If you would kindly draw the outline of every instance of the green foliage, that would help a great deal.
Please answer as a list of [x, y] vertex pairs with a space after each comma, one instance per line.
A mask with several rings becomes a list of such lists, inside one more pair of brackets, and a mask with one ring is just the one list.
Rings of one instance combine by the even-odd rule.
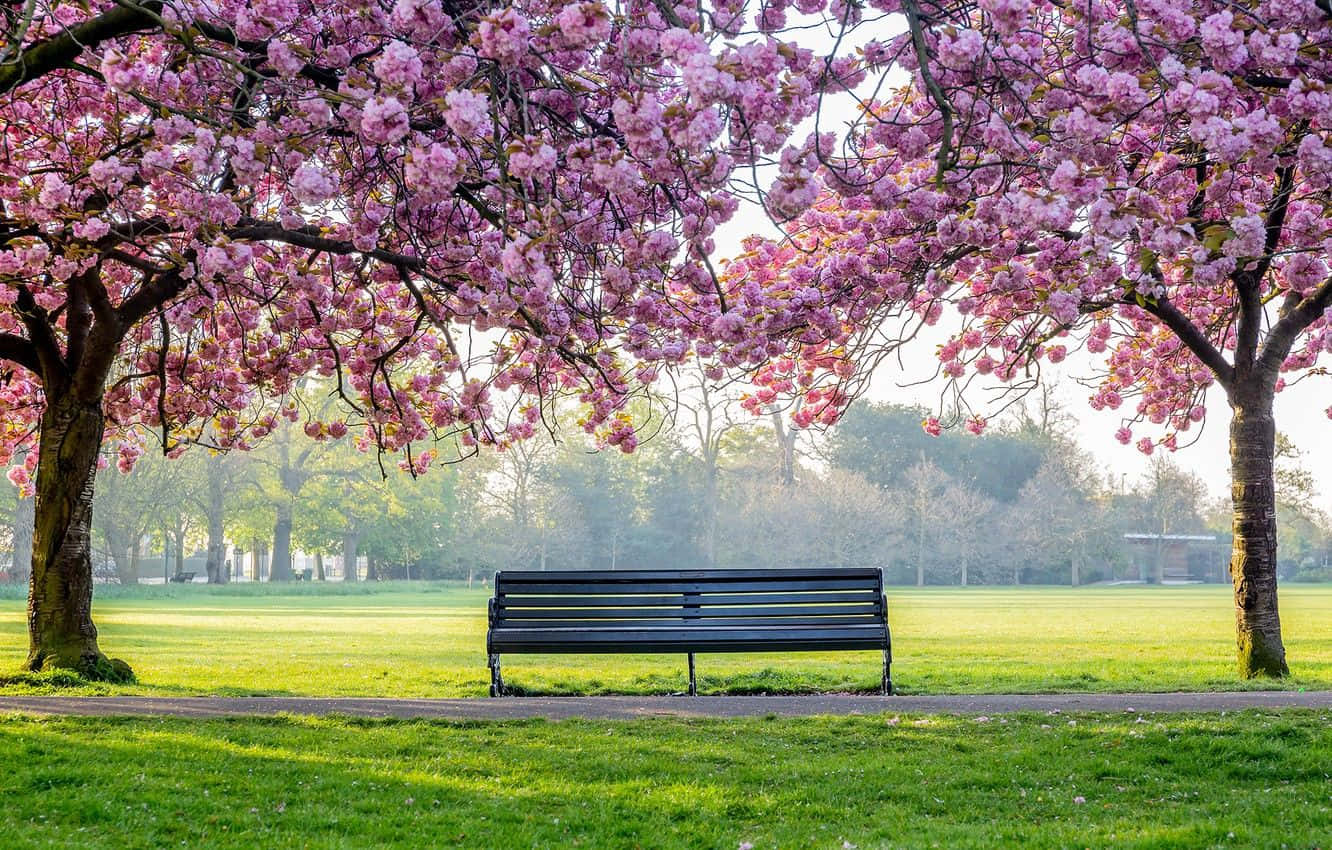
[[1324, 711], [1198, 715], [1017, 715], [995, 718], [882, 716], [830, 718], [447, 723], [294, 718], [251, 720], [10, 719], [0, 726], [1, 833], [8, 848], [48, 847], [387, 848], [422, 846], [732, 848], [931, 848], [1157, 848], [1318, 846], [1328, 831], [1326, 753], [1332, 750], [1332, 716]]
[[[387, 583], [144, 587], [98, 586], [101, 636], [133, 665], [140, 681], [115, 693], [439, 697], [483, 696], [489, 687], [484, 652], [488, 589], [447, 584]], [[1234, 678], [1228, 586], [1139, 588], [891, 588], [887, 596], [894, 641], [894, 683], [906, 693], [962, 693], [1207, 690], [1260, 687]], [[697, 669], [707, 693], [876, 691], [882, 659], [874, 652], [700, 655]], [[681, 692], [686, 686], [685, 658], [679, 655], [505, 656], [505, 682], [528, 694]], [[1291, 584], [1283, 589], [1282, 617], [1295, 674], [1282, 688], [1332, 688], [1332, 587]], [[0, 671], [17, 670], [27, 651], [22, 602], [0, 601]]]
[[1023, 432], [988, 432], [978, 437], [947, 431], [938, 437], [931, 437], [922, 430], [921, 423], [929, 414], [922, 408], [891, 404], [860, 403], [852, 406], [829, 436], [829, 453], [834, 465], [858, 471], [871, 481], [884, 487], [897, 488], [905, 485], [907, 472], [913, 465], [925, 461], [935, 464], [951, 478], [1001, 502], [1014, 502], [1022, 487], [1037, 471], [1045, 457], [1045, 447], [1037, 436]]

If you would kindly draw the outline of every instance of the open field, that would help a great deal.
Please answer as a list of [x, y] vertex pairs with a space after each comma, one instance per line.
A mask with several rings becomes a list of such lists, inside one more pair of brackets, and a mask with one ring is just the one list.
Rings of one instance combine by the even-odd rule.
[[878, 717], [709, 721], [676, 720], [524, 722], [466, 724], [298, 719], [236, 721], [19, 719], [0, 721], [0, 830], [6, 848], [302, 847], [741, 847], [877, 848], [1102, 847], [1127, 848], [1326, 848], [1332, 840], [1332, 794], [1325, 754], [1332, 751], [1332, 714], [1296, 712], [1213, 715], [1020, 715], [998, 718]]
[[[96, 693], [456, 697], [484, 695], [488, 682], [484, 656], [486, 590], [418, 583], [409, 585], [311, 586], [153, 587], [101, 590], [95, 609], [104, 651], [131, 661], [141, 681], [129, 687], [77, 687], [73, 692]], [[1232, 675], [1233, 629], [1229, 587], [980, 588], [890, 588], [888, 594], [895, 649], [894, 681], [906, 693], [1213, 690], [1273, 686], [1240, 682]], [[877, 653], [699, 656], [700, 690], [712, 693], [874, 691], [880, 674]], [[507, 656], [506, 683], [526, 693], [670, 693], [686, 685], [683, 656]], [[1332, 689], [1332, 586], [1288, 585], [1282, 588], [1282, 614], [1293, 675], [1282, 687]], [[22, 602], [13, 591], [0, 602], [0, 676], [18, 667], [27, 647]], [[0, 692], [17, 693], [52, 690], [50, 681], [7, 678]]]

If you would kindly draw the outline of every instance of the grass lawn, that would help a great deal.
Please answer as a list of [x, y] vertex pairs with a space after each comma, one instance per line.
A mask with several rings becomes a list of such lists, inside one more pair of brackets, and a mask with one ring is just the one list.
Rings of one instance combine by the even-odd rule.
[[0, 831], [4, 847], [155, 848], [172, 846], [253, 848], [478, 847], [739, 848], [884, 848], [1099, 847], [1130, 848], [1324, 848], [1332, 844], [1331, 715], [1323, 711], [1189, 716], [1018, 715], [999, 718], [872, 717], [693, 721], [663, 719], [465, 724], [297, 719], [226, 721], [61, 719], [0, 721]]
[[[484, 654], [486, 590], [420, 583], [372, 585], [99, 588], [95, 609], [103, 650], [132, 663], [141, 682], [124, 688], [82, 688], [97, 693], [446, 697], [484, 695], [488, 685]], [[888, 593], [895, 652], [894, 681], [906, 693], [1208, 690], [1273, 686], [1269, 681], [1247, 685], [1233, 676], [1233, 615], [1227, 586], [1184, 587], [990, 588], [890, 588]], [[702, 692], [731, 693], [876, 690], [880, 663], [876, 652], [699, 656], [698, 667]], [[526, 693], [662, 693], [683, 690], [686, 678], [683, 656], [512, 656], [505, 656], [505, 683]], [[1293, 676], [1283, 687], [1317, 689], [1332, 687], [1332, 586], [1288, 585], [1282, 588], [1282, 616]], [[12, 589], [0, 602], [0, 676], [17, 668], [27, 650], [23, 602]], [[23, 693], [50, 687], [21, 678], [1, 678], [0, 693]]]

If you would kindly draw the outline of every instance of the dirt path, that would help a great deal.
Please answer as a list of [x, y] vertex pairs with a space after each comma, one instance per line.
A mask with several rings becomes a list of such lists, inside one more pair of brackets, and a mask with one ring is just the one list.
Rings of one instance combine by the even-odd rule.
[[881, 714], [994, 714], [1014, 712], [1209, 712], [1261, 708], [1332, 708], [1332, 692], [1259, 691], [1218, 693], [913, 696], [886, 697], [843, 695], [728, 697], [647, 696], [545, 697], [486, 699], [267, 698], [51, 697], [0, 697], [0, 714], [115, 716], [163, 716], [196, 718], [290, 714], [371, 717], [495, 720], [530, 718], [630, 718], [660, 716], [725, 718], [729, 717]]

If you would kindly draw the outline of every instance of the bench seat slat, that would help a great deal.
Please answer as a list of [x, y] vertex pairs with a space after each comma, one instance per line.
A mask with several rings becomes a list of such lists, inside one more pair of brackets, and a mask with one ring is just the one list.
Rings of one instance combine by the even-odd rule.
[[[681, 582], [647, 581], [633, 584], [634, 592], [647, 594], [702, 593], [730, 593], [838, 590], [861, 590], [878, 587], [860, 579], [823, 579], [803, 580], [785, 579], [778, 581], [754, 578], [747, 581], [722, 582], [691, 580]], [[510, 581], [506, 576], [499, 587], [499, 592], [504, 595], [519, 594], [548, 594], [556, 588], [550, 583], [526, 581]], [[598, 583], [571, 583], [558, 584], [560, 592], [592, 595], [605, 593], [612, 589]]]
[[654, 581], [686, 582], [691, 580], [728, 581], [748, 581], [760, 576], [765, 579], [786, 580], [800, 580], [828, 578], [836, 579], [859, 578], [873, 583], [879, 579], [879, 568], [798, 568], [800, 569], [670, 570], [566, 571], [504, 570], [499, 574], [507, 581], [542, 581], [548, 583], [570, 582], [575, 583], [604, 582], [631, 584]]
[[822, 616], [877, 615], [881, 610], [879, 605], [869, 604], [756, 606], [746, 607], [711, 606], [705, 605], [694, 607], [681, 606], [667, 607], [613, 608], [509, 609], [501, 610], [496, 622], [497, 626], [520, 620], [567, 619], [595, 620], [602, 619], [706, 619], [720, 617], [745, 617], [759, 619], [769, 617], [795, 617], [816, 618]]
[[882, 618], [875, 615], [866, 614], [841, 617], [825, 616], [814, 618], [803, 618], [798, 616], [757, 618], [741, 617], [722, 617], [706, 619], [684, 620], [678, 617], [655, 620], [637, 619], [539, 619], [506, 621], [495, 626], [496, 630], [553, 628], [590, 629], [617, 627], [626, 634], [652, 628], [686, 626], [692, 630], [706, 634], [707, 629], [718, 626], [746, 626], [817, 627], [844, 624], [881, 624]]
[[877, 603], [882, 599], [873, 588], [861, 591], [784, 593], [758, 592], [747, 594], [714, 593], [691, 595], [680, 594], [668, 595], [634, 595], [630, 594], [589, 596], [581, 595], [536, 596], [530, 595], [516, 595], [503, 590], [497, 598], [497, 605], [503, 609], [546, 608], [619, 607], [625, 605], [643, 606], [696, 604], [749, 605], [763, 605], [809, 603], [851, 603], [860, 602]]
[[497, 631], [492, 637], [492, 651], [564, 653], [594, 652], [601, 653], [694, 651], [699, 652], [818, 650], [824, 649], [883, 648], [887, 630], [879, 624], [860, 627], [785, 628], [769, 630], [739, 627], [708, 630], [703, 635], [694, 630], [657, 628], [645, 629], [629, 634], [617, 630], [557, 629], [516, 629]]

